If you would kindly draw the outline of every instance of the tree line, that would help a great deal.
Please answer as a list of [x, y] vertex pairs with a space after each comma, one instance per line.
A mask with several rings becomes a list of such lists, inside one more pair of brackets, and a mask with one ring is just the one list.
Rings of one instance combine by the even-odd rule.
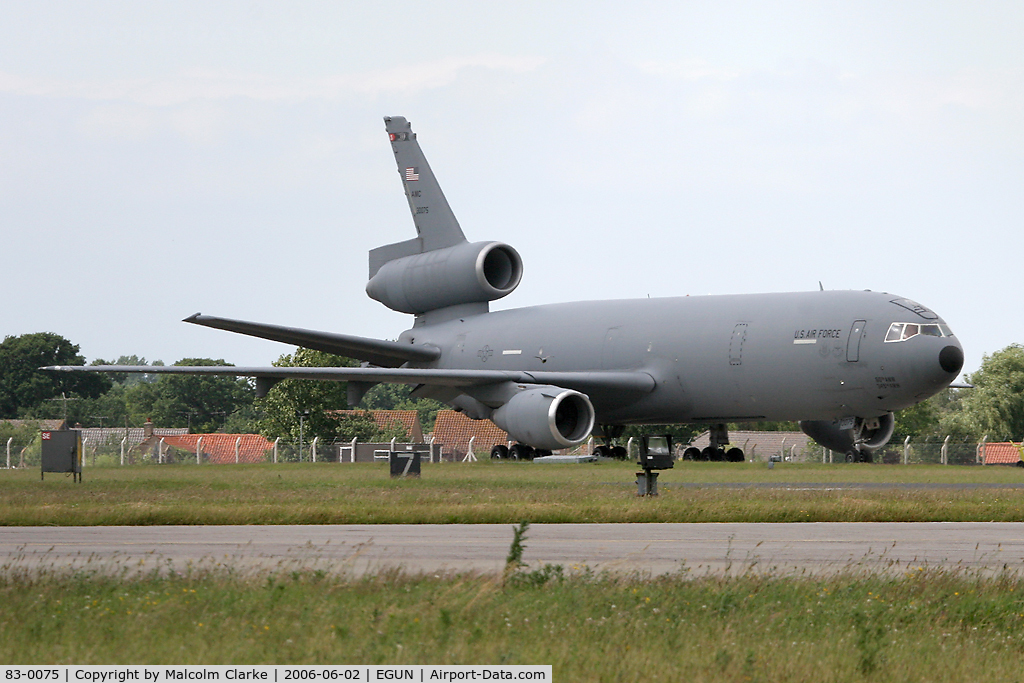
[[[139, 427], [149, 419], [158, 427], [188, 427], [192, 433], [259, 433], [269, 438], [298, 441], [301, 421], [305, 439], [320, 437], [321, 441], [350, 440], [373, 441], [407, 437], [405, 428], [398, 424], [378, 426], [369, 414], [343, 415], [334, 412], [347, 409], [347, 382], [284, 380], [275, 385], [265, 398], [256, 399], [254, 381], [250, 378], [134, 373], [53, 373], [37, 369], [47, 365], [86, 365], [77, 345], [51, 332], [6, 337], [0, 345], [0, 419], [65, 419], [70, 426], [97, 427]], [[359, 404], [362, 409], [417, 409], [425, 431], [430, 429], [438, 411], [445, 406], [436, 401], [410, 398], [410, 387], [395, 385], [379, 385], [370, 390]], [[304, 348], [276, 359], [274, 366], [353, 366], [354, 360]], [[147, 365], [146, 359], [134, 355], [92, 360], [91, 365]], [[182, 358], [174, 366], [229, 365], [224, 359]], [[5, 440], [14, 427], [0, 428], [0, 436]], [[158, 360], [151, 365], [164, 365]]]

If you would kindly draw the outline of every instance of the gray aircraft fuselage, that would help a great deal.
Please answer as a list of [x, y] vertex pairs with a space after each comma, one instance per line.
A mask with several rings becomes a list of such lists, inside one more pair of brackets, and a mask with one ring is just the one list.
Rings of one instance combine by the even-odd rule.
[[898, 343], [883, 341], [892, 322], [937, 323], [893, 302], [901, 297], [871, 291], [816, 291], [799, 293], [754, 294], [576, 302], [498, 311], [415, 327], [403, 333], [399, 341], [437, 346], [442, 351], [438, 361], [416, 367], [491, 370], [550, 371], [632, 370], [649, 373], [656, 388], [643, 396], [590, 392], [599, 424], [757, 421], [761, 420], [827, 420], [856, 415], [875, 415], [906, 408], [945, 388], [957, 376], [941, 366], [940, 355], [948, 345], [961, 349], [957, 338], [919, 335]]

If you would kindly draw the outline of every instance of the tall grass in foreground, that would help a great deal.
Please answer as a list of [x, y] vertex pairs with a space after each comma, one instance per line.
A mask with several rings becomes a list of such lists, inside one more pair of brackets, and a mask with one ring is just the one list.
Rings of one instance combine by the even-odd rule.
[[504, 578], [472, 575], [410, 576], [392, 571], [356, 579], [315, 571], [247, 574], [227, 568], [168, 575], [63, 574], [8, 566], [0, 574], [0, 663], [364, 663], [553, 664], [556, 681], [1020, 681], [1024, 679], [1024, 580], [1010, 575], [986, 577], [932, 569], [914, 570], [898, 577], [853, 573], [823, 578], [784, 576], [668, 577], [610, 576], [552, 566], [521, 570]]
[[[40, 482], [38, 471], [0, 470], [0, 525], [290, 524], [461, 523], [515, 523], [526, 518], [535, 523], [648, 522], [945, 521], [1024, 521], [1024, 488], [859, 488], [807, 489], [800, 482], [873, 483], [898, 481], [915, 484], [936, 482], [949, 487], [961, 482], [1015, 486], [1024, 484], [1024, 469], [926, 466], [781, 464], [772, 471], [757, 463], [681, 463], [661, 476], [659, 498], [637, 499], [633, 483], [635, 464], [605, 463], [593, 465], [552, 465], [480, 462], [424, 465], [420, 480], [391, 480], [386, 465], [333, 463], [87, 468], [81, 485], [55, 474]], [[781, 488], [748, 488], [682, 487], [677, 484], [714, 484], [726, 482], [779, 484]]]

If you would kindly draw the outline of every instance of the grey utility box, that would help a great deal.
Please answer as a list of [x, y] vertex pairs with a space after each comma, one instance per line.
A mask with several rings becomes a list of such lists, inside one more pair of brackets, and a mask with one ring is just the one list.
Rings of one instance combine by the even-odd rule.
[[389, 454], [390, 473], [392, 478], [403, 477], [408, 476], [419, 477], [421, 472], [421, 452], [417, 451], [391, 451]]
[[42, 451], [41, 456], [41, 480], [46, 472], [57, 473], [72, 473], [75, 480], [80, 483], [81, 479], [83, 462], [81, 432], [77, 430], [64, 430], [60, 431], [42, 431], [41, 436]]

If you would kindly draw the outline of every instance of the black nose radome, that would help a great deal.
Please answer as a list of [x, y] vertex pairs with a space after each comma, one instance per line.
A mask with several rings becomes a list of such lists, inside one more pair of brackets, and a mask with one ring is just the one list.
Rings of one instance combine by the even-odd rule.
[[948, 373], [955, 374], [959, 372], [963, 365], [964, 359], [964, 355], [962, 349], [956, 346], [949, 345], [942, 349], [939, 355], [939, 363], [942, 369]]

